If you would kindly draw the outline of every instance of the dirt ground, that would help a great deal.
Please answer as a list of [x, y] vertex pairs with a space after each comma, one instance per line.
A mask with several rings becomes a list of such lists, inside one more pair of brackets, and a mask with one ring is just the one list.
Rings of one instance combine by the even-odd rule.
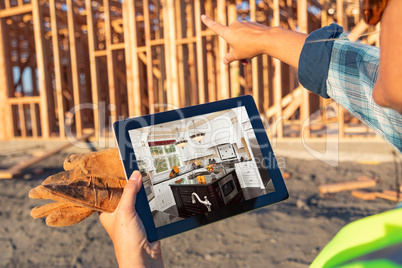
[[[335, 168], [317, 160], [302, 160], [286, 158], [286, 171], [293, 175], [285, 181], [290, 194], [289, 200], [222, 221], [163, 240], [162, 244], [164, 260], [166, 267], [307, 267], [324, 246], [345, 224], [363, 217], [391, 209], [396, 203], [379, 199], [368, 201], [359, 200], [351, 196], [349, 192], [336, 193], [330, 200], [321, 198], [318, 191], [318, 185], [332, 182], [353, 180], [362, 175], [381, 178], [376, 190], [393, 189], [395, 184], [394, 164], [390, 162], [376, 165], [367, 165], [350, 162], [341, 162]], [[32, 200], [27, 197], [30, 189], [40, 184], [46, 177], [62, 170], [62, 163], [68, 153], [62, 152], [44, 161], [25, 171], [21, 178], [0, 181], [0, 267], [113, 267], [117, 266], [111, 241], [95, 215], [72, 227], [60, 228], [47, 227], [43, 219], [34, 220], [30, 216], [30, 209], [49, 202], [42, 200]], [[29, 152], [18, 151], [0, 155], [0, 168], [4, 169], [19, 161], [30, 157]], [[33, 171], [42, 173], [36, 176]]]

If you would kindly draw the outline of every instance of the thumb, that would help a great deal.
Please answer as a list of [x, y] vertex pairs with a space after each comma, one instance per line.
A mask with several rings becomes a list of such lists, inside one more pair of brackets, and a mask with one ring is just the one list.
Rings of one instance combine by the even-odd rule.
[[233, 61], [237, 59], [234, 58], [233, 51], [233, 50], [229, 52], [225, 55], [225, 56], [223, 60], [223, 63], [227, 65]]
[[139, 171], [134, 171], [130, 177], [125, 187], [124, 188], [122, 196], [119, 205], [120, 209], [128, 211], [132, 211], [134, 209], [136, 201], [136, 197], [142, 185], [142, 177]]

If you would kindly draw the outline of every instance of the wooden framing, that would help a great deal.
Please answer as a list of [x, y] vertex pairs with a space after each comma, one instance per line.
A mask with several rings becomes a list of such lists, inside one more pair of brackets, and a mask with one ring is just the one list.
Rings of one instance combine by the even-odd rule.
[[[275, 122], [275, 130], [277, 138], [281, 139], [283, 136], [283, 129], [282, 108], [281, 104], [282, 94], [282, 86], [281, 77], [282, 79], [281, 63], [278, 59], [274, 59], [274, 66], [275, 70], [274, 77], [274, 104], [276, 113]], [[280, 26], [280, 5], [279, 0], [273, 0], [273, 26]]]
[[[345, 31], [347, 31], [347, 28], [345, 25], [344, 20], [345, 22], [344, 13], [344, 4], [343, 0], [337, 0], [336, 5], [337, 3], [337, 20], [339, 25], [345, 28], [346, 28]], [[345, 111], [342, 107], [338, 105], [338, 132], [339, 138], [343, 138], [344, 136], [344, 111]]]
[[117, 104], [116, 99], [116, 92], [115, 83], [116, 85], [114, 67], [113, 53], [111, 45], [112, 45], [111, 24], [110, 10], [109, 5], [110, 4], [109, 0], [103, 0], [104, 11], [105, 17], [105, 31], [106, 45], [107, 71], [108, 81], [109, 93], [110, 109], [111, 119], [113, 122], [117, 120], [117, 109], [115, 108]]
[[[26, 5], [21, 5], [17, 7], [11, 7], [7, 8], [4, 10], [0, 10], [0, 18], [5, 18], [26, 13], [28, 13], [32, 12], [33, 8], [33, 5], [31, 4], [24, 4]], [[7, 1], [6, 2], [7, 4]]]
[[8, 73], [12, 69], [10, 68], [8, 59], [6, 57], [6, 42], [5, 23], [4, 19], [0, 19], [0, 122], [1, 126], [4, 126], [0, 132], [0, 140], [7, 140], [12, 136], [10, 132], [12, 129], [10, 122], [11, 116], [8, 103], [7, 101], [9, 96], [8, 91], [9, 93], [9, 81], [8, 77], [9, 77]]
[[141, 104], [140, 81], [139, 70], [137, 52], [137, 34], [129, 34], [131, 33], [135, 33], [137, 27], [136, 23], [135, 14], [135, 6], [134, 1], [123, 1], [123, 15], [125, 34], [126, 65], [127, 71], [128, 104], [129, 108], [129, 115], [133, 116], [134, 115], [138, 116], [141, 115]]
[[149, 6], [149, 2], [148, 0], [144, 0], [143, 4], [144, 22], [145, 39], [146, 49], [147, 62], [146, 63], [147, 70], [148, 102], [150, 105], [149, 112], [154, 114], [155, 110], [155, 106], [154, 108], [155, 102], [154, 92], [153, 73], [153, 68], [152, 49], [150, 41], [151, 39], [151, 32], [150, 25], [149, 10], [147, 7]]
[[[54, 67], [55, 83], [57, 103], [57, 109], [59, 124], [59, 134], [61, 138], [65, 138], [64, 110], [63, 95], [62, 91], [63, 91], [62, 77], [61, 70], [61, 60], [59, 43], [58, 30], [58, 24], [57, 11], [55, 5], [55, 0], [49, 0], [50, 17], [51, 21], [52, 43], [53, 47]], [[38, 134], [34, 135], [35, 136]]]
[[[205, 90], [205, 76], [204, 67], [205, 65], [203, 56], [205, 52], [204, 49], [202, 33], [202, 27], [201, 23], [202, 23], [200, 19], [196, 20], [195, 20], [196, 42], [197, 62], [198, 78], [198, 83], [199, 103], [205, 103], [206, 101]], [[194, 5], [195, 13], [194, 11], [196, 19], [201, 17], [201, 1], [195, 1]]]
[[[305, 138], [309, 138], [310, 137], [309, 120], [310, 111], [309, 110], [310, 105], [309, 104], [309, 93], [307, 90], [303, 90], [302, 96], [301, 111], [301, 121], [305, 123], [301, 125], [301, 136]], [[308, 23], [307, 0], [301, 0], [298, 4], [298, 8], [297, 12], [298, 16], [298, 24], [301, 32], [306, 33], [308, 33]], [[303, 129], [303, 125], [307, 125], [308, 126]]]
[[[239, 66], [239, 62], [237, 61], [230, 64], [230, 96], [233, 97], [240, 95], [240, 84], [238, 83], [239, 79], [239, 70], [240, 72]], [[237, 19], [237, 15], [236, 4], [235, 2], [228, 4], [228, 24], [230, 24], [236, 21]]]
[[[217, 90], [218, 99], [225, 99], [229, 98], [229, 87], [228, 70], [228, 66], [222, 62], [228, 50], [227, 43], [221, 38], [218, 39], [219, 63], [219, 72], [218, 79], [220, 82], [218, 92]], [[226, 0], [217, 0], [217, 22], [227, 26], [226, 17], [227, 12], [226, 9]]]
[[[177, 56], [176, 43], [176, 31], [175, 27], [166, 27], [164, 28], [169, 30], [164, 32], [166, 33], [165, 37], [165, 47], [167, 47], [168, 53], [165, 55], [170, 59], [168, 67], [170, 65], [169, 71], [166, 72], [168, 84], [167, 82], [167, 104], [176, 107], [180, 107], [179, 91], [178, 78]], [[174, 1], [164, 1], [164, 5], [163, 8], [165, 11], [164, 15], [166, 16], [164, 19], [166, 25], [167, 21], [171, 22], [175, 22], [175, 16], [174, 11], [175, 7], [174, 5]]]
[[43, 17], [41, 8], [39, 0], [32, 0], [33, 11], [34, 33], [36, 52], [38, 75], [38, 84], [41, 89], [40, 94], [41, 99], [40, 116], [41, 123], [42, 135], [45, 139], [50, 137], [50, 127], [51, 125], [49, 121], [50, 117], [48, 106], [49, 96], [48, 91], [50, 90], [47, 83], [48, 75], [48, 69], [45, 65], [45, 57], [46, 53], [45, 50], [43, 24]]
[[[318, 106], [327, 107], [332, 101], [320, 100], [298, 85], [296, 71], [283, 63], [266, 55], [255, 57], [246, 67], [236, 62], [226, 65], [221, 61], [230, 49], [225, 41], [203, 25], [200, 19], [201, 14], [206, 14], [222, 24], [227, 25], [237, 20], [246, 19], [272, 26], [279, 26], [307, 33], [336, 20], [346, 29], [351, 29], [350, 39], [378, 45], [378, 33], [362, 38], [360, 36], [374, 30], [362, 23], [358, 14], [346, 5], [354, 1], [352, 8], [358, 7], [358, 0], [336, 0], [336, 18], [327, 12], [311, 13], [307, 6], [317, 6], [317, 1], [307, 0], [247, 0], [216, 1], [176, 0], [172, 1], [142, 0], [123, 1], [115, 0], [50, 0], [46, 1], [32, 0], [29, 4], [21, 0], [16, 0], [17, 6], [11, 6], [8, 0], [0, 9], [0, 124], [5, 126], [0, 132], [0, 139], [5, 140], [13, 138], [36, 138], [49, 139], [53, 137], [65, 138], [67, 130], [79, 136], [93, 129], [97, 138], [109, 135], [110, 126], [113, 121], [126, 116], [134, 116], [223, 99], [245, 94], [252, 94], [262, 115], [272, 124], [269, 135], [278, 139], [290, 137], [288, 125], [294, 125], [292, 135], [314, 138], [322, 134], [316, 134], [316, 119], [310, 116]], [[355, 136], [348, 123], [351, 119], [343, 109], [330, 106], [338, 112], [339, 138]], [[333, 7], [331, 0], [317, 0], [324, 8]], [[322, 112], [321, 129], [329, 121]], [[19, 69], [19, 81], [15, 84], [14, 69]], [[28, 70], [32, 79], [31, 86], [27, 81]], [[77, 108], [92, 106], [92, 111]], [[10, 38], [19, 44], [11, 46]], [[314, 130], [308, 126], [314, 121]], [[302, 124], [307, 125], [302, 134]], [[73, 107], [78, 109], [71, 113]]]
[[88, 49], [91, 79], [92, 93], [92, 101], [94, 105], [93, 114], [95, 136], [98, 140], [102, 133], [102, 129], [99, 111], [100, 110], [99, 103], [99, 82], [100, 84], [96, 62], [95, 36], [93, 14], [92, 9], [92, 5], [91, 1], [86, 1], [87, 17], [88, 42]]

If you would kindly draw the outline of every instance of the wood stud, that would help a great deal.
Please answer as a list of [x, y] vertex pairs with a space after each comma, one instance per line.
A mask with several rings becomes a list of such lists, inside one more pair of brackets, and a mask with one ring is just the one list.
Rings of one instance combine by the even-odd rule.
[[[115, 0], [49, 0], [46, 6], [43, 1], [33, 0], [29, 3], [17, 0], [17, 6], [11, 6], [9, 0], [5, 0], [0, 13], [0, 125], [5, 126], [0, 132], [0, 141], [18, 137], [48, 139], [54, 136], [64, 138], [69, 123], [65, 120], [65, 113], [75, 106], [92, 101], [93, 112], [76, 110], [73, 131], [75, 135], [82, 136], [87, 128], [93, 128], [97, 138], [108, 134], [109, 124], [126, 113], [133, 116], [171, 109], [154, 105], [166, 103], [176, 108], [233, 97], [244, 94], [252, 94], [263, 117], [275, 123], [273, 134], [279, 139], [286, 138], [285, 125], [292, 122], [299, 124], [301, 131], [304, 120], [309, 120], [311, 107], [309, 93], [296, 84], [294, 69], [288, 68], [278, 60], [265, 55], [253, 59], [247, 67], [235, 62], [225, 66], [222, 61], [229, 48], [224, 40], [203, 25], [199, 17], [204, 13], [225, 25], [232, 23], [239, 17], [261, 22], [267, 25], [286, 27], [308, 33], [311, 29], [307, 6], [314, 3], [307, 0], [297, 0], [297, 16], [293, 15], [292, 0], [248, 0], [248, 10], [241, 10], [240, 6], [244, 1], [207, 0], [203, 1], [189, 0], [162, 1], [146, 0], [121, 1]], [[361, 23], [355, 14], [352, 21], [345, 10], [346, 1], [337, 0], [337, 19], [345, 28], [352, 29], [352, 39], [357, 40], [359, 35], [374, 30]], [[12, 70], [14, 66], [21, 68], [21, 74], [27, 66], [32, 69], [32, 80], [39, 80], [32, 85], [32, 95], [23, 93], [27, 90], [20, 84], [22, 94], [15, 92]], [[11, 32], [17, 36], [26, 35], [27, 42], [36, 49], [31, 53], [37, 60], [22, 64], [20, 46], [11, 47], [7, 39]], [[345, 121], [344, 110], [340, 108], [338, 118], [340, 138], [345, 136]], [[327, 25], [335, 19], [327, 13], [321, 12], [322, 26]], [[378, 44], [378, 35], [374, 34], [365, 38], [362, 42]], [[30, 35], [27, 26], [24, 31], [20, 23], [32, 23], [34, 35]], [[315, 135], [307, 126], [303, 135], [307, 138]], [[329, 0], [318, 0], [322, 6], [330, 6]], [[112, 106], [100, 111], [103, 101]], [[18, 59], [10, 59], [11, 49]], [[329, 101], [320, 101], [322, 106], [329, 105]], [[288, 18], [282, 17], [280, 12], [290, 14]], [[349, 24], [355, 20], [356, 28]], [[112, 105], [125, 107], [116, 109]]]

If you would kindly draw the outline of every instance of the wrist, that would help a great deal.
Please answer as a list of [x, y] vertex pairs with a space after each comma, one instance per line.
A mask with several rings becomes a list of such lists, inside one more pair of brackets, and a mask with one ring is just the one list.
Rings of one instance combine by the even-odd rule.
[[273, 27], [266, 28], [268, 29], [263, 32], [263, 33], [261, 37], [262, 38], [261, 42], [263, 51], [262, 50], [262, 54], [267, 54], [275, 57], [275, 51], [277, 51], [278, 44], [280, 40], [278, 38], [285, 29], [281, 27], [277, 26]]
[[115, 252], [117, 261], [120, 268], [131, 267], [164, 267], [162, 256], [162, 252], [160, 246], [160, 242], [156, 242], [157, 244], [145, 242], [145, 244], [141, 246], [130, 247], [122, 249], [115, 246]]

